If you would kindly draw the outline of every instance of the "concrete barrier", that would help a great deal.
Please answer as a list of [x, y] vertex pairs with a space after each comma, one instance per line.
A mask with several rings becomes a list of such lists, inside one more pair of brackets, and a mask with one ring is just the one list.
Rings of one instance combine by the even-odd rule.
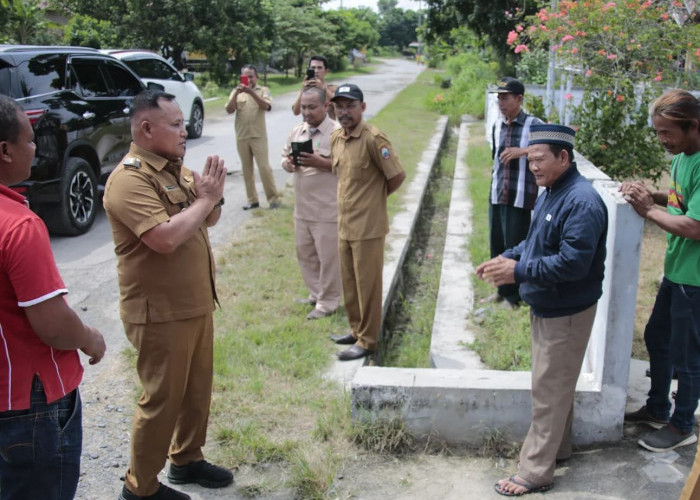
[[[510, 437], [522, 440], [530, 424], [530, 372], [504, 372], [485, 369], [477, 356], [466, 347], [473, 339], [468, 320], [473, 307], [472, 270], [467, 248], [471, 227], [471, 203], [468, 196], [468, 172], [466, 167], [467, 123], [461, 127], [441, 278], [431, 345], [431, 362], [436, 369], [405, 369], [378, 367], [361, 367], [352, 381], [352, 416], [357, 419], [378, 418], [401, 418], [416, 437], [435, 436], [452, 443], [479, 444], [485, 435], [497, 429], [506, 431]], [[625, 406], [633, 331], [642, 226], [642, 221], [617, 192], [618, 184], [577, 154], [579, 169], [590, 180], [605, 202], [609, 214], [608, 249], [603, 296], [599, 302], [596, 319], [576, 392], [573, 431], [576, 445], [615, 441], [622, 437], [622, 422]]]

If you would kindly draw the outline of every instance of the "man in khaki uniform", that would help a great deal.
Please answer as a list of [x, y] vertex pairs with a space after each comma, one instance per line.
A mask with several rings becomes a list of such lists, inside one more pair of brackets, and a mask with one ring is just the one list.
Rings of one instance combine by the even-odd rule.
[[[294, 172], [295, 200], [294, 210], [297, 256], [303, 278], [309, 292], [309, 299], [297, 299], [298, 302], [315, 304], [315, 309], [307, 315], [306, 319], [319, 319], [334, 313], [339, 305], [342, 294], [342, 284], [338, 254], [337, 197], [338, 177], [331, 171], [330, 148], [331, 133], [340, 126], [327, 116], [328, 104], [325, 91], [317, 87], [308, 87], [302, 92], [300, 108], [304, 121], [292, 129], [282, 153], [282, 167], [289, 172]], [[303, 142], [312, 140], [314, 153], [301, 152], [296, 164], [292, 155], [292, 142]]]
[[341, 361], [363, 358], [375, 350], [381, 324], [382, 304], [382, 277], [385, 237], [389, 229], [386, 203], [388, 195], [397, 190], [405, 178], [405, 173], [387, 137], [375, 127], [366, 123], [361, 117], [367, 105], [363, 101], [363, 92], [354, 84], [343, 84], [337, 89], [333, 98], [337, 117], [342, 129], [336, 130], [331, 137], [332, 170], [338, 177], [338, 216], [339, 248], [345, 305], [351, 330], [348, 334], [331, 338], [338, 344], [354, 345], [338, 354]]
[[197, 483], [206, 487], [224, 487], [234, 480], [230, 471], [210, 464], [203, 459], [202, 448], [205, 443], [212, 385], [213, 353], [213, 313], [216, 299], [214, 262], [207, 231], [220, 217], [226, 170], [218, 156], [208, 157], [201, 175], [194, 173], [182, 165], [187, 134], [181, 112], [172, 95], [162, 92], [144, 91], [133, 100], [130, 113], [133, 142], [128, 154], [109, 177], [104, 194], [104, 205], [114, 238], [120, 290], [120, 312], [127, 337], [138, 351], [137, 370], [144, 389], [132, 421], [131, 459], [120, 499], [129, 500], [141, 498], [186, 499], [191, 497], [157, 482], [157, 475], [170, 458], [168, 478], [172, 484]]
[[246, 210], [259, 208], [258, 194], [255, 186], [254, 159], [258, 165], [259, 173], [270, 208], [277, 208], [279, 198], [269, 160], [265, 115], [271, 108], [272, 101], [268, 88], [263, 86], [257, 85], [258, 77], [256, 68], [252, 65], [244, 65], [240, 76], [248, 78], [248, 85], [239, 84], [231, 93], [225, 108], [229, 114], [236, 113], [235, 124], [237, 148], [241, 162], [248, 203], [242, 207]]
[[[331, 100], [334, 95], [337, 86], [332, 84], [326, 84], [325, 79], [329, 71], [327, 58], [319, 55], [313, 55], [309, 61], [308, 70], [312, 70], [316, 73], [314, 78], [305, 78], [303, 82], [302, 87], [292, 107], [293, 112], [295, 116], [301, 114], [301, 98], [303, 91], [310, 87], [316, 87], [326, 91], [327, 100]], [[335, 111], [333, 103], [329, 103], [327, 114], [332, 120], [336, 119]]]

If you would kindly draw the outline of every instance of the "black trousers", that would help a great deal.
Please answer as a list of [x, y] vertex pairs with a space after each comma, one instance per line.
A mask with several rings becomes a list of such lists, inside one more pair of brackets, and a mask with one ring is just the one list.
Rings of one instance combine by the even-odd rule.
[[[492, 258], [502, 254], [506, 250], [515, 246], [527, 237], [528, 232], [531, 219], [531, 210], [504, 205], [499, 205], [489, 204], [489, 211], [490, 243], [491, 256]], [[512, 303], [518, 303], [520, 300], [518, 289], [518, 285], [506, 285], [498, 287], [498, 294], [507, 300]]]

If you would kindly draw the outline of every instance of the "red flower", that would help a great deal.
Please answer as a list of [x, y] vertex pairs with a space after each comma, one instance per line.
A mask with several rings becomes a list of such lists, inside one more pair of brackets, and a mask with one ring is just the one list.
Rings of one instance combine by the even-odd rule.
[[507, 39], [507, 44], [509, 45], [513, 45], [516, 41], [518, 37], [518, 35], [515, 31], [511, 30], [508, 34]]

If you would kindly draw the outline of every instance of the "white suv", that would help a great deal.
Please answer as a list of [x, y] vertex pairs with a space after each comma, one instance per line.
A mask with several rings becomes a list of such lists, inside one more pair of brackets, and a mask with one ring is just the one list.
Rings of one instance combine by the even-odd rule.
[[147, 86], [151, 82], [162, 85], [165, 91], [175, 96], [184, 116], [189, 138], [197, 138], [201, 136], [203, 128], [204, 115], [203, 96], [194, 82], [192, 73], [186, 73], [182, 75], [164, 58], [153, 52], [145, 50], [103, 50], [108, 54], [119, 59], [138, 75]]

